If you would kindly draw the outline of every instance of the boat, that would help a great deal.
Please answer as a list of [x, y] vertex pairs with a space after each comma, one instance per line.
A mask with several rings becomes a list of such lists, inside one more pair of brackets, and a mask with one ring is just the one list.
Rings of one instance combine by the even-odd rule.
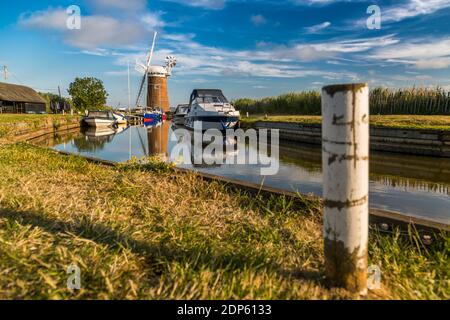
[[240, 119], [240, 113], [234, 107], [225, 97], [221, 90], [217, 89], [196, 89], [191, 94], [188, 112], [185, 118], [185, 126], [190, 129], [194, 129], [196, 124], [201, 124], [202, 130], [217, 129], [222, 131], [236, 128]]
[[112, 111], [87, 111], [87, 115], [83, 118], [83, 122], [92, 127], [112, 127], [116, 125], [117, 125], [117, 121]]
[[128, 122], [128, 121], [125, 115], [122, 114], [117, 112], [114, 112], [113, 115], [116, 120], [117, 120], [117, 124], [127, 124]]
[[160, 109], [154, 109], [156, 110], [148, 111], [144, 112], [143, 116], [144, 118], [144, 125], [148, 125], [153, 126], [158, 123], [161, 122], [165, 121], [167, 119], [167, 115]]
[[189, 104], [182, 104], [178, 105], [174, 113], [173, 119], [173, 123], [176, 125], [184, 125], [185, 123], [185, 118], [188, 112], [189, 108]]

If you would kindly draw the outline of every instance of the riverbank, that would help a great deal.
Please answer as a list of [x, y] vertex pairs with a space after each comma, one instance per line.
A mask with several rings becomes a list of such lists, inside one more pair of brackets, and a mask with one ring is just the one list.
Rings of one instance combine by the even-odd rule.
[[0, 114], [0, 144], [10, 143], [32, 139], [44, 135], [57, 132], [79, 128], [81, 119], [79, 116], [63, 115], [37, 115], [15, 114]]
[[[371, 125], [370, 130], [370, 144], [371, 150], [439, 157], [450, 157], [450, 116], [371, 116], [370, 121]], [[322, 144], [322, 134], [321, 117], [317, 116], [274, 116], [266, 117], [257, 116], [249, 118], [242, 118], [241, 127], [251, 127], [257, 129], [278, 129], [280, 132], [280, 139], [290, 141], [320, 145]]]
[[[401, 115], [371, 115], [370, 120], [371, 127], [393, 129], [401, 129], [414, 130], [414, 129], [450, 131], [450, 116], [435, 116]], [[291, 123], [306, 124], [321, 125], [322, 120], [321, 116], [306, 116], [294, 115], [290, 116], [284, 115], [269, 115], [266, 119], [265, 115], [253, 115], [248, 118], [243, 116], [241, 120], [242, 124], [251, 124], [257, 122], [274, 122]]]
[[[77, 156], [64, 156], [50, 150], [21, 143], [0, 146], [0, 271], [0, 298], [147, 299], [330, 299], [353, 298], [344, 290], [328, 289], [324, 281], [322, 244], [321, 205], [319, 201], [299, 197], [295, 199], [279, 195], [260, 194], [256, 196], [218, 182], [206, 182], [193, 173], [176, 174], [169, 166], [154, 162], [143, 166], [135, 164], [117, 167], [95, 164]], [[369, 298], [430, 299], [450, 299], [449, 271], [450, 237], [448, 233], [438, 234], [431, 245], [424, 245], [417, 234], [381, 234], [373, 229], [370, 236], [370, 264], [379, 266], [382, 272], [382, 289], [370, 293]], [[67, 268], [70, 264], [81, 267], [82, 289], [73, 293], [66, 288]]]

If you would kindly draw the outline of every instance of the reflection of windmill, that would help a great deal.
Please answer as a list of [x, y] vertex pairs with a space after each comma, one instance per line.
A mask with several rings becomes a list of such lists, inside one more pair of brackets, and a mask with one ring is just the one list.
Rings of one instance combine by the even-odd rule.
[[166, 57], [166, 66], [151, 66], [157, 36], [157, 32], [155, 32], [151, 49], [147, 57], [146, 65], [138, 64], [138, 66], [144, 69], [144, 75], [139, 88], [136, 106], [138, 106], [143, 94], [144, 85], [147, 79], [147, 109], [161, 109], [165, 112], [169, 112], [170, 109], [167, 86], [167, 78], [172, 75], [172, 69], [176, 66], [177, 62], [176, 58], [172, 56]]

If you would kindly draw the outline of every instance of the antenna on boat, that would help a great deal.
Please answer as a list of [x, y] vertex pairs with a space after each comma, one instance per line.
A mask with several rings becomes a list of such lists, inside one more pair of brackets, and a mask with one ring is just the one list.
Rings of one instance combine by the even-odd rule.
[[129, 59], [127, 63], [128, 69], [128, 105], [129, 113], [131, 116], [131, 92], [130, 75], [130, 64]]
[[147, 76], [150, 66], [153, 56], [157, 35], [157, 31], [155, 31], [154, 34], [153, 41], [150, 52], [149, 53], [147, 57], [146, 65], [145, 66], [141, 64], [140, 65], [144, 70], [145, 72], [140, 86], [138, 95], [137, 97], [136, 106], [138, 106], [142, 93], [143, 89]]

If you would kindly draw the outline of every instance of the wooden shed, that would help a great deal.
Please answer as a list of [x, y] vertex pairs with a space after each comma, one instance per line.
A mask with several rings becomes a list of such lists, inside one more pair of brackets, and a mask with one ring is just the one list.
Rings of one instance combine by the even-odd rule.
[[46, 102], [36, 91], [31, 88], [24, 86], [5, 83], [0, 82], [0, 113], [45, 113], [46, 109]]

